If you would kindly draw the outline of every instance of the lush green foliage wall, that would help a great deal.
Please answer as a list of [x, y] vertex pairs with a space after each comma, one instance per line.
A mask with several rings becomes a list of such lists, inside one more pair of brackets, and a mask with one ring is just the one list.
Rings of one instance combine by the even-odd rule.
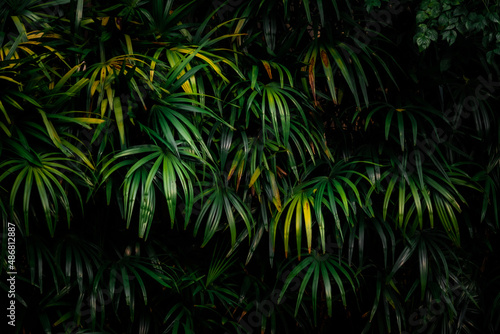
[[500, 80], [499, 1], [372, 1], [284, 0], [178, 1], [170, 0], [72, 1], [2, 0], [0, 9], [0, 209], [2, 213], [1, 288], [9, 292], [9, 223], [15, 223], [16, 333], [322, 333], [497, 333], [500, 329], [500, 245], [499, 231], [500, 139], [499, 104]]

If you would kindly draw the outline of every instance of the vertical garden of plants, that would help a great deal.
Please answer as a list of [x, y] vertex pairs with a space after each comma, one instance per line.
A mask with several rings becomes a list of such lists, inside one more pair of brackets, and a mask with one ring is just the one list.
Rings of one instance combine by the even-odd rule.
[[0, 7], [0, 207], [2, 222], [0, 293], [6, 296], [11, 288], [8, 278], [15, 276], [15, 326], [7, 324], [12, 333], [399, 333], [498, 333], [500, 329], [500, 98], [500, 4], [498, 0], [388, 0], [300, 0], [196, 1], [174, 0], [2, 0]]

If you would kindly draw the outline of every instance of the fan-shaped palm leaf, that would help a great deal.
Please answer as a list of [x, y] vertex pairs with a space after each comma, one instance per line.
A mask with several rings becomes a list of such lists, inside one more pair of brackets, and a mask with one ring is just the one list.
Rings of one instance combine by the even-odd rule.
[[[282, 299], [290, 284], [298, 281], [298, 275], [304, 270], [306, 271], [301, 280], [295, 311], [295, 317], [302, 302], [302, 299], [309, 282], [312, 287], [311, 295], [312, 293], [313, 313], [316, 315], [317, 299], [317, 289], [321, 282], [325, 289], [326, 301], [328, 308], [328, 315], [332, 317], [332, 303], [333, 299], [332, 288], [332, 279], [339, 290], [341, 299], [345, 307], [346, 304], [346, 290], [343, 284], [348, 282], [354, 290], [359, 283], [354, 272], [346, 263], [341, 261], [331, 254], [322, 255], [314, 251], [314, 254], [309, 255], [298, 264], [288, 275], [280, 295], [278, 302]], [[316, 316], [313, 322], [316, 322]]]
[[[67, 186], [73, 188], [77, 197], [82, 205], [80, 193], [73, 180], [80, 177], [76, 171], [65, 164], [70, 163], [79, 164], [71, 159], [62, 157], [55, 153], [44, 153], [40, 154], [12, 140], [9, 144], [9, 148], [15, 156], [11, 159], [7, 160], [0, 164], [0, 170], [4, 170], [0, 177], [0, 181], [9, 179], [12, 180], [12, 186], [10, 192], [10, 199], [9, 203], [12, 210], [17, 207], [15, 204], [19, 189], [24, 182], [23, 209], [24, 226], [26, 234], [29, 235], [29, 218], [30, 206], [33, 205], [32, 198], [32, 191], [34, 187], [37, 190], [44, 214], [47, 225], [52, 236], [55, 232], [55, 227], [58, 220], [59, 207], [59, 203], [61, 203], [66, 213], [66, 218], [69, 226], [71, 219], [70, 202], [67, 193]], [[12, 211], [13, 217], [16, 217], [16, 212]]]
[[[147, 238], [155, 210], [156, 198], [154, 185], [162, 191], [167, 203], [172, 225], [174, 224], [176, 205], [179, 194], [177, 188], [177, 180], [181, 183], [186, 204], [185, 220], [187, 225], [191, 213], [193, 202], [193, 184], [192, 179], [194, 171], [189, 161], [201, 159], [184, 147], [172, 147], [165, 141], [165, 147], [154, 145], [143, 145], [130, 148], [117, 154], [103, 165], [103, 183], [119, 169], [125, 166], [129, 167], [123, 184], [124, 210], [128, 227], [130, 223], [136, 200], [140, 194], [139, 236]], [[144, 157], [138, 159], [133, 157], [137, 155]], [[128, 159], [120, 161], [121, 157]]]

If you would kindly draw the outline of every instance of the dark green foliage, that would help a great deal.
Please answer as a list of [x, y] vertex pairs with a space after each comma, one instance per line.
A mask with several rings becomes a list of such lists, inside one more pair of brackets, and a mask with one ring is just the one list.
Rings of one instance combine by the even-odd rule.
[[0, 206], [2, 220], [1, 287], [8, 294], [9, 236], [15, 224], [16, 333], [332, 333], [496, 333], [500, 330], [499, 213], [500, 158], [498, 1], [262, 1], [198, 1], [168, 0], [122, 1], [59, 0], [53, 1], [4, 1], [0, 6]]

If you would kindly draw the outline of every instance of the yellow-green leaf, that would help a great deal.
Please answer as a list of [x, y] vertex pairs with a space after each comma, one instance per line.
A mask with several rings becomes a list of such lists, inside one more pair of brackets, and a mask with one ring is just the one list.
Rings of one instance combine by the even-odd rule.
[[125, 136], [124, 121], [122, 107], [121, 102], [119, 97], [115, 97], [114, 100], [114, 111], [118, 129], [119, 132], [121, 145], [125, 145]]
[[251, 188], [256, 181], [260, 175], [261, 171], [260, 172], [260, 167], [257, 167], [250, 180], [248, 187]]
[[312, 229], [311, 210], [309, 201], [304, 195], [303, 202], [303, 206], [304, 218], [306, 230], [307, 241], [308, 249], [308, 253], [311, 253], [312, 237]]

